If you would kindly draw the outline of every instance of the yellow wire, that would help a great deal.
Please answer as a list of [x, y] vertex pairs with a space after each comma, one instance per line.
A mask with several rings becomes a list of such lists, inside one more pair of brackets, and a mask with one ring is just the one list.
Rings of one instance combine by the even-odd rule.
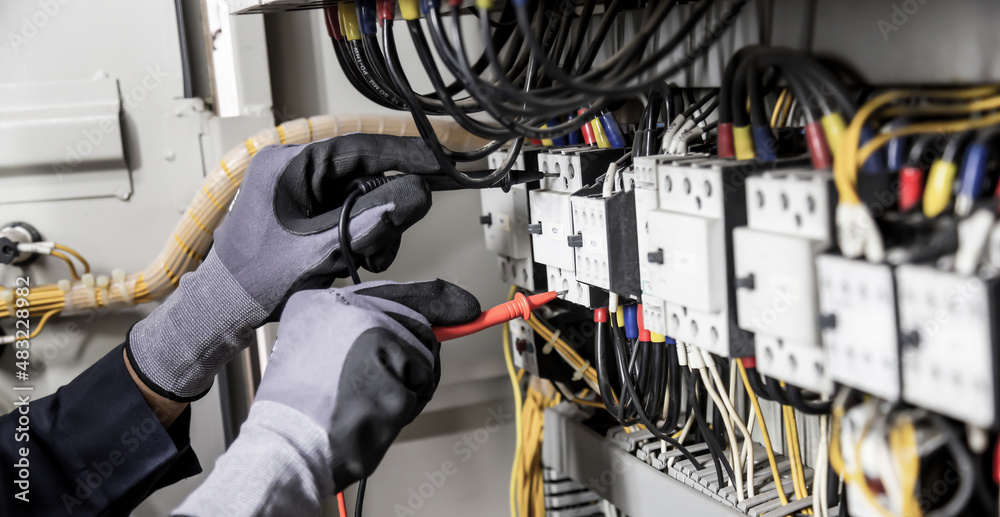
[[802, 499], [808, 496], [804, 483], [804, 473], [802, 469], [802, 461], [798, 446], [798, 439], [797, 424], [794, 413], [790, 411], [791, 407], [782, 405], [784, 426], [786, 431], [787, 455], [790, 460], [790, 468], [792, 476], [794, 492], [797, 499]]
[[[520, 462], [522, 445], [521, 440], [522, 422], [520, 402], [522, 398], [518, 375], [515, 370], [510, 349], [511, 343], [509, 325], [503, 325], [503, 344], [504, 354], [507, 370], [511, 381], [514, 400], [515, 428], [515, 449], [514, 460], [511, 471], [509, 491], [511, 517], [517, 517], [518, 513], [517, 494], [517, 487], [518, 473], [520, 469]], [[516, 286], [511, 286], [507, 300], [512, 300], [516, 291]]]
[[778, 124], [778, 127], [783, 127], [787, 126], [790, 115], [791, 115], [794, 96], [790, 92], [783, 107], [781, 117]]
[[60, 244], [54, 244], [54, 248], [62, 250], [70, 254], [76, 258], [80, 261], [84, 268], [84, 273], [89, 273], [91, 269], [89, 264], [87, 260], [79, 253], [75, 250], [67, 246]]
[[789, 92], [787, 88], [782, 90], [775, 104], [772, 114], [770, 122], [770, 126], [773, 128], [778, 127], [779, 120], [782, 113], [784, 109], [784, 105], [788, 96]]
[[61, 309], [56, 309], [45, 313], [40, 319], [37, 324], [33, 332], [29, 333], [29, 339], [35, 338], [42, 330], [49, 319], [53, 316], [61, 311]]
[[936, 121], [914, 124], [880, 134], [873, 138], [857, 151], [857, 165], [863, 164], [868, 157], [892, 139], [897, 137], [923, 133], [942, 133], [946, 134], [966, 131], [980, 128], [1000, 123], [1000, 112], [980, 118], [961, 121]]
[[50, 251], [49, 255], [60, 259], [64, 261], [68, 266], [71, 274], [74, 280], [80, 280], [78, 273], [75, 266], [71, 260], [64, 254], [60, 252], [56, 251]]
[[902, 508], [904, 517], [923, 517], [923, 513], [916, 495], [917, 485], [919, 481], [920, 463], [915, 429], [912, 420], [903, 415], [891, 429], [889, 436], [889, 446], [901, 474]]
[[[840, 152], [835, 152], [834, 169], [834, 178], [841, 202], [850, 205], [861, 204], [855, 188], [858, 164], [857, 155], [861, 132], [868, 118], [884, 106], [895, 101], [913, 97], [960, 100], [981, 97], [995, 93], [997, 88], [991, 86], [958, 90], [930, 90], [926, 91], [908, 90], [897, 90], [884, 93], [868, 102], [859, 109], [848, 128], [841, 142]], [[919, 112], [919, 107], [915, 107], [908, 111], [901, 108], [899, 112]]]
[[863, 428], [855, 446], [855, 469], [845, 476], [845, 482], [855, 485], [863, 495], [866, 501], [883, 517], [895, 517], [892, 513], [885, 509], [879, 502], [869, 486], [861, 464], [861, 451], [865, 436], [869, 431], [871, 427], [871, 420], [869, 420]]
[[777, 489], [779, 498], [783, 505], [787, 505], [789, 502], [784, 490], [771, 440], [766, 426], [756, 393], [751, 386], [741, 357], [737, 362], [743, 382], [745, 388], [748, 394], [755, 413], [765, 448], [767, 453], [773, 479]]

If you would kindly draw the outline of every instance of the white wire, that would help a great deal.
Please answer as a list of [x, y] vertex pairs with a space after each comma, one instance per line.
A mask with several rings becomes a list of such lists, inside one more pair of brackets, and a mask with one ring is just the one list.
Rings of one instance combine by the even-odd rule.
[[[730, 398], [723, 396], [725, 393], [725, 385], [722, 380], [714, 361], [707, 364], [708, 368], [718, 387], [718, 392], [726, 410], [732, 416], [731, 420], [735, 421], [745, 439], [745, 445], [749, 442], [748, 456], [747, 467], [749, 473], [748, 478], [747, 491], [748, 497], [754, 497], [753, 482], [753, 468], [754, 458], [751, 434], [749, 430], [742, 420], [742, 416], [737, 412]], [[742, 462], [742, 457], [737, 446], [736, 451]]]
[[704, 368], [699, 368], [698, 371], [702, 378], [703, 383], [709, 395], [720, 410], [718, 414], [721, 415], [730, 444], [732, 462], [734, 477], [736, 482], [737, 496], [738, 501], [742, 502], [744, 498], [743, 481], [743, 474], [739, 448], [734, 429], [732, 420], [726, 406], [714, 387], [708, 371]]

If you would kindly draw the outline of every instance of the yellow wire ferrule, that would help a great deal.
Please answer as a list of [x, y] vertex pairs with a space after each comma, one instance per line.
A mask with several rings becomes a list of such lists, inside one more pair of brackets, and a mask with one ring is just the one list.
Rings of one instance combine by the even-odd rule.
[[476, 5], [478, 8], [491, 9], [493, 8], [493, 1], [491, 0], [477, 0]]
[[656, 343], [665, 343], [666, 339], [664, 335], [653, 332], [650, 332], [651, 340], [651, 342]]
[[420, 17], [419, 0], [400, 0], [398, 2], [403, 19], [408, 20], [418, 20]]
[[733, 126], [733, 132], [734, 146], [736, 154], [737, 160], [752, 160], [756, 156], [753, 145], [753, 140], [749, 126]]
[[935, 217], [946, 209], [951, 199], [952, 187], [957, 171], [957, 164], [939, 159], [932, 164], [929, 170], [926, 189], [923, 200], [923, 212], [928, 217]]
[[821, 124], [824, 130], [829, 148], [836, 159], [841, 147], [841, 143], [846, 132], [846, 124], [842, 116], [839, 113], [835, 112], [823, 116], [821, 120]]
[[615, 322], [617, 327], [624, 327], [624, 320], [625, 322], [624, 313], [624, 306], [618, 306], [616, 313]]
[[348, 41], [356, 41], [362, 39], [354, 2], [345, 2], [338, 4], [339, 19], [342, 32]]
[[[541, 139], [542, 143], [543, 146], [548, 147], [553, 147], [554, 143], [552, 139]], [[542, 130], [547, 128], [547, 124], [541, 126]]]
[[590, 122], [594, 134], [595, 140], [599, 148], [611, 148], [611, 145], [603, 128], [600, 123], [599, 119], [595, 119]]

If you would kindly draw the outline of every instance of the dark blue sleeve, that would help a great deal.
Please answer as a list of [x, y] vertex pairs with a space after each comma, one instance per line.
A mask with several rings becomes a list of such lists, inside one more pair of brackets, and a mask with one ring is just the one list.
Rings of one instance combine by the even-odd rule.
[[[123, 346], [119, 346], [54, 394], [20, 406], [0, 420], [0, 516], [68, 516], [126, 515], [155, 490], [200, 472], [201, 467], [189, 443], [190, 407], [167, 430], [161, 425], [135, 385], [124, 364]], [[13, 392], [15, 400], [32, 392]]]

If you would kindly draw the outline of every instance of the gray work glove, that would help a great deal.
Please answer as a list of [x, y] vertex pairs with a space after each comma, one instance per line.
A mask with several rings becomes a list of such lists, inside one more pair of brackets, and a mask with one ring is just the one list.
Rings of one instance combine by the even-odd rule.
[[[347, 276], [338, 231], [340, 208], [353, 180], [390, 171], [423, 174], [439, 171], [432, 153], [420, 139], [378, 135], [354, 134], [304, 145], [272, 146], [260, 150], [251, 161], [233, 208], [214, 234], [214, 247], [197, 270], [183, 276], [177, 291], [131, 331], [126, 349], [130, 362], [142, 380], [158, 394], [177, 401], [193, 401], [208, 392], [217, 370], [251, 342], [254, 328], [278, 316], [285, 301], [297, 290], [329, 286], [335, 278]], [[376, 273], [387, 268], [395, 258], [403, 232], [422, 218], [431, 206], [430, 191], [418, 177], [410, 175], [388, 183], [359, 198], [350, 215], [351, 248], [357, 263]]]
[[439, 381], [439, 347], [430, 325], [449, 325], [470, 322], [480, 314], [479, 302], [469, 293], [452, 284], [439, 280], [431, 282], [400, 284], [384, 282], [367, 283], [349, 288], [305, 291], [292, 295], [283, 313], [274, 349], [248, 418], [235, 442], [218, 462], [209, 478], [175, 511], [175, 515], [205, 516], [316, 515], [322, 500], [372, 473], [402, 428], [413, 420], [430, 399]]

